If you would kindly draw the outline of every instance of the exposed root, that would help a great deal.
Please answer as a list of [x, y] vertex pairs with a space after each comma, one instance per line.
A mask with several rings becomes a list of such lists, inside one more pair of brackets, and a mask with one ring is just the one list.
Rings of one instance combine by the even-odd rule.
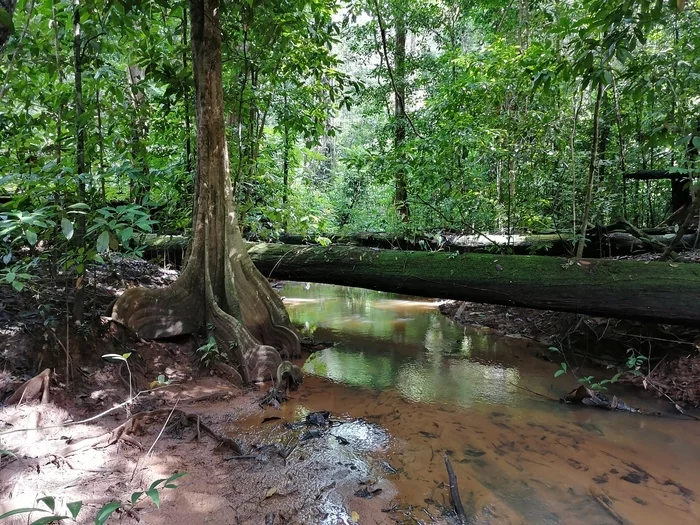
[[201, 438], [201, 431], [205, 432], [221, 444], [228, 446], [235, 454], [242, 455], [242, 451], [239, 444], [234, 440], [216, 432], [202, 422], [198, 414], [189, 414], [181, 410], [165, 409], [157, 409], [151, 411], [136, 413], [123, 423], [111, 431], [93, 438], [89, 438], [70, 445], [55, 453], [54, 455], [61, 458], [65, 458], [88, 448], [103, 448], [121, 442], [134, 446], [140, 450], [145, 450], [140, 442], [135, 439], [132, 435], [141, 432], [144, 424], [148, 423], [150, 419], [158, 416], [172, 414], [171, 425], [190, 426], [196, 428], [197, 439]]
[[51, 376], [51, 369], [44, 369], [41, 373], [22, 384], [10, 397], [5, 404], [9, 405], [27, 403], [34, 401], [39, 401], [43, 404], [48, 403], [49, 399], [49, 384]]

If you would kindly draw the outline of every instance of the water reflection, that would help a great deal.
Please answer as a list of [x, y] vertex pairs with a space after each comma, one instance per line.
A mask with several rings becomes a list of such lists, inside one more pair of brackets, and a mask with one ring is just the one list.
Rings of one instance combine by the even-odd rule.
[[515, 400], [513, 384], [519, 380], [518, 368], [494, 358], [497, 339], [493, 336], [471, 333], [440, 314], [436, 302], [414, 301], [381, 292], [316, 284], [306, 285], [289, 283], [283, 291], [293, 322], [306, 327], [313, 327], [317, 339], [337, 341], [335, 346], [311, 356], [304, 366], [304, 371], [350, 385], [381, 389], [394, 388], [410, 401], [450, 403], [468, 407], [477, 401], [511, 405]]

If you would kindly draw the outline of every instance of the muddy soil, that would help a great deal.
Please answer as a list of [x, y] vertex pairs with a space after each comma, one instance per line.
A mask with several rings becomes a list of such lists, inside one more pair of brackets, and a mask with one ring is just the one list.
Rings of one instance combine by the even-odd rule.
[[[304, 438], [307, 429], [288, 429], [280, 423], [302, 416], [259, 407], [258, 401], [266, 388], [242, 390], [208, 373], [193, 374], [194, 349], [180, 344], [176, 354], [155, 363], [154, 356], [170, 355], [172, 349], [151, 345], [146, 352], [141, 344], [134, 349], [149, 366], [145, 373], [135, 372], [141, 385], [163, 373], [173, 384], [138, 396], [130, 408], [132, 414], [171, 406], [199, 417], [202, 424], [239, 442], [246, 455], [238, 460], [233, 451], [202, 431], [198, 440], [196, 425], [168, 424], [168, 414], [162, 414], [140, 428], [129, 442], [103, 443], [67, 456], [66, 447], [78, 448], [82, 441], [107, 433], [128, 419], [124, 407], [89, 423], [65, 426], [65, 422], [76, 421], [102, 412], [128, 398], [128, 391], [120, 381], [108, 381], [116, 370], [98, 372], [103, 387], [74, 396], [53, 385], [50, 394], [54, 402], [3, 407], [0, 411], [0, 448], [13, 451], [14, 457], [3, 457], [0, 466], [0, 514], [16, 508], [35, 507], [38, 497], [53, 496], [64, 513], [66, 502], [83, 501], [78, 523], [92, 523], [101, 506], [113, 500], [124, 503], [108, 523], [182, 524], [349, 523], [353, 517], [363, 523], [384, 523], [383, 508], [388, 508], [397, 490], [382, 475], [380, 457], [386, 445], [368, 446], [366, 442], [344, 441], [342, 447], [330, 429], [322, 429], [320, 437]], [[177, 472], [188, 473], [174, 483], [179, 487], [159, 490], [160, 510], [145, 496], [133, 507], [128, 503], [133, 492], [147, 490], [154, 481], [167, 478]], [[365, 488], [372, 491], [370, 500], [353, 494]], [[337, 426], [352, 425], [356, 422], [346, 417]], [[7, 523], [28, 523], [25, 515]], [[34, 511], [32, 520], [48, 515]], [[285, 447], [294, 451], [283, 459]], [[238, 422], [247, 417], [245, 426]], [[274, 433], [263, 433], [274, 427]]]

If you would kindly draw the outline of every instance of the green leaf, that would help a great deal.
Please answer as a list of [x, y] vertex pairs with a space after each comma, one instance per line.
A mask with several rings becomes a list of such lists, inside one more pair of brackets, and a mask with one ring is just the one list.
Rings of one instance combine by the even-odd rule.
[[55, 498], [51, 496], [47, 496], [39, 499], [36, 501], [42, 502], [49, 508], [51, 512], [54, 512], [55, 508]]
[[561, 369], [560, 369], [555, 372], [554, 377], [556, 378], [566, 373], [566, 371]]
[[37, 242], [37, 233], [32, 230], [27, 230], [26, 232], [26, 236], [28, 243], [32, 246], [34, 246]]
[[51, 515], [53, 516], [49, 516], [41, 518], [32, 522], [31, 525], [44, 525], [62, 520], [70, 518], [67, 516]]
[[11, 283], [12, 283], [15, 281], [16, 277], [16, 273], [11, 271], [7, 273], [5, 277], [6, 282]]
[[8, 252], [4, 257], [3, 255], [2, 261], [5, 265], [9, 264], [12, 258], [12, 252]]
[[67, 507], [71, 514], [74, 520], [78, 515], [81, 510], [83, 505], [82, 501], [78, 501], [74, 502], [70, 502], [66, 504]]
[[113, 501], [103, 506], [98, 513], [95, 518], [95, 525], [102, 525], [106, 522], [108, 517], [116, 510], [122, 506], [118, 501]]
[[568, 367], [566, 363], [564, 362], [562, 362], [561, 365], [562, 370], [566, 371]]
[[109, 231], [105, 230], [100, 235], [97, 240], [96, 247], [98, 252], [101, 253], [105, 252], [109, 246], [110, 238]]
[[155, 489], [159, 485], [165, 481], [167, 480], [165, 479], [160, 479], [155, 481], [150, 485], [149, 490]]
[[153, 501], [157, 508], [161, 507], [160, 506], [160, 497], [158, 492], [157, 489], [149, 489], [146, 493]]
[[64, 237], [69, 240], [73, 237], [74, 231], [74, 227], [73, 223], [69, 220], [64, 217], [61, 221], [61, 226]]
[[21, 292], [25, 286], [23, 282], [19, 281], [15, 281], [11, 283], [13, 287], [16, 291]]
[[123, 244], [124, 243], [125, 243], [133, 237], [134, 230], [131, 227], [127, 227], [119, 233], [119, 236]]
[[1, 515], [0, 516], [0, 520], [6, 519], [6, 518], [20, 514], [26, 513], [37, 512], [47, 512], [43, 509], [35, 508], [18, 508], [20, 509], [15, 509], [7, 512]]
[[130, 500], [132, 505], [134, 505], [143, 494], [143, 492], [141, 491], [136, 492], [132, 493]]
[[172, 482], [187, 474], [186, 472], [180, 472], [174, 474], [167, 479], [165, 483], [164, 487], [171, 489], [179, 488], [177, 487], [179, 486], [173, 483]]

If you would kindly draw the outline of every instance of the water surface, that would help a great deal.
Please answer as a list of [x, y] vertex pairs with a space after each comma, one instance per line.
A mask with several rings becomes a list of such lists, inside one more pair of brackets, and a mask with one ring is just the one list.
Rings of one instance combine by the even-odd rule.
[[398, 492], [397, 501], [424, 509], [435, 518], [449, 501], [444, 457], [449, 456], [457, 474], [463, 501], [477, 523], [699, 523], [700, 509], [695, 497], [700, 489], [700, 443], [697, 422], [681, 420], [665, 410], [667, 406], [636, 391], [615, 390], [629, 405], [664, 411], [666, 417], [650, 417], [563, 405], [525, 392], [527, 388], [558, 399], [576, 385], [571, 377], [552, 378], [557, 366], [534, 357], [538, 348], [524, 340], [500, 337], [483, 330], [465, 329], [438, 313], [437, 302], [405, 298], [385, 293], [326, 285], [289, 283], [281, 292], [294, 323], [335, 346], [311, 355], [302, 366], [307, 376], [302, 390], [282, 409], [290, 420], [312, 410], [326, 410], [367, 423], [343, 429], [345, 439], [364, 444], [400, 470], [390, 477]]

